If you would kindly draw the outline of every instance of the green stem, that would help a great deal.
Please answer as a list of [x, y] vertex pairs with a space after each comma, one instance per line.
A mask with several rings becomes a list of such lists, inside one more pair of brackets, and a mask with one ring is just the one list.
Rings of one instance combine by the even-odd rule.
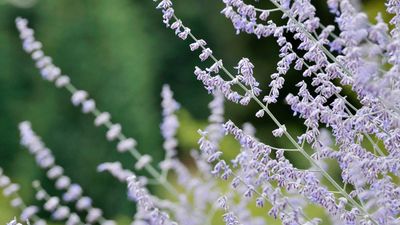
[[[149, 163], [144, 166], [144, 168], [153, 178], [159, 182], [159, 184], [163, 185], [166, 189], [168, 191], [176, 198], [180, 197], [179, 196], [179, 193], [171, 183], [170, 183], [165, 179], [163, 179], [162, 175]], [[135, 147], [132, 148], [128, 150], [131, 155], [137, 160], [139, 160], [142, 156], [142, 155]], [[77, 88], [71, 84], [67, 84], [65, 88], [72, 94], [77, 90]], [[98, 117], [101, 113], [101, 111], [96, 108], [91, 112], [93, 116]], [[119, 134], [118, 138], [120, 141], [128, 139], [122, 134]], [[110, 129], [113, 124], [111, 122], [109, 122], [103, 125]]]

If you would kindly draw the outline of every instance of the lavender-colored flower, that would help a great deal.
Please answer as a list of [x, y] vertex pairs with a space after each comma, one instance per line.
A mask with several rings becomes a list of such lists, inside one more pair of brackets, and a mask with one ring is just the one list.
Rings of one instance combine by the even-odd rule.
[[55, 185], [57, 189], [61, 190], [68, 189], [70, 187], [71, 183], [71, 181], [69, 177], [65, 176], [60, 176], [62, 177], [59, 177], [56, 181]]
[[100, 114], [96, 117], [94, 124], [95, 123], [96, 126], [101, 126], [109, 122], [110, 121], [110, 117], [111, 117], [109, 113], [105, 112], [104, 112]]
[[200, 53], [199, 58], [202, 60], [200, 61], [204, 61], [208, 59], [212, 54], [212, 50], [209, 48], [205, 48], [204, 50], [203, 48], [201, 55]]
[[152, 157], [148, 155], [142, 155], [140, 159], [136, 162], [135, 167], [138, 170], [142, 169], [152, 161]]
[[119, 162], [116, 162], [112, 163], [103, 163], [99, 165], [97, 169], [100, 173], [101, 172], [107, 171], [108, 172], [122, 182], [125, 182], [127, 178], [133, 175], [132, 171], [123, 169], [121, 163]]
[[10, 185], [6, 187], [3, 191], [3, 195], [6, 197], [8, 197], [15, 193], [19, 191], [20, 187], [18, 184], [10, 184]]
[[22, 212], [20, 218], [20, 220], [25, 221], [27, 221], [39, 211], [38, 207], [34, 206], [28, 206], [30, 207], [26, 207]]
[[15, 208], [22, 207], [23, 203], [22, 199], [18, 197], [14, 198], [11, 202], [11, 206]]
[[136, 176], [132, 176], [128, 178], [128, 186], [130, 194], [134, 197], [137, 202], [140, 209], [145, 211], [152, 216], [151, 217], [150, 219], [152, 223], [157, 224], [164, 224], [168, 225], [171, 224], [171, 225], [175, 223], [170, 220], [170, 219], [168, 214], [159, 210], [160, 209], [156, 208], [154, 203], [147, 191], [147, 190], [143, 188], [140, 182], [138, 182]]
[[74, 105], [77, 106], [80, 104], [81, 104], [85, 101], [88, 96], [88, 95], [86, 91], [80, 90], [81, 91], [76, 91], [72, 96], [71, 100]]
[[194, 43], [190, 44], [190, 50], [193, 51], [198, 50], [196, 49], [203, 48], [205, 45], [206, 47], [206, 42], [202, 39], [198, 40], [197, 39]]
[[111, 141], [116, 139], [121, 133], [121, 129], [122, 129], [120, 124], [113, 124], [109, 129], [106, 134], [107, 140]]
[[70, 215], [70, 210], [69, 208], [65, 206], [60, 206], [62, 207], [58, 207], [52, 214], [52, 218], [54, 218], [56, 220], [63, 220], [67, 219]]
[[164, 139], [164, 143], [163, 146], [166, 152], [166, 160], [167, 160], [175, 156], [176, 154], [177, 141], [175, 137], [177, 130], [179, 126], [178, 117], [174, 114], [180, 107], [179, 103], [173, 99], [173, 93], [168, 85], [164, 85], [161, 93], [162, 101], [161, 105], [163, 109], [162, 116], [163, 114], [163, 120], [161, 126], [160, 124], [161, 133]]
[[95, 102], [93, 99], [91, 99], [84, 101], [82, 104], [82, 112], [85, 113], [89, 113], [94, 111], [96, 107]]
[[286, 131], [286, 129], [284, 125], [282, 125], [282, 126], [272, 131], [272, 134], [276, 137], [281, 137]]
[[239, 74], [238, 79], [242, 82], [247, 86], [249, 86], [252, 92], [255, 96], [258, 96], [260, 94], [261, 90], [258, 88], [259, 84], [255, 79], [253, 75], [253, 70], [254, 66], [250, 61], [248, 58], [242, 58], [239, 62], [236, 68], [235, 66], [235, 69], [237, 69]]
[[54, 179], [58, 178], [63, 175], [63, 173], [64, 171], [62, 167], [58, 166], [53, 166], [53, 167], [49, 169], [47, 173], [47, 177], [50, 179]]
[[44, 209], [51, 212], [55, 210], [59, 205], [60, 201], [58, 197], [51, 197], [51, 198], [47, 200], [47, 201], [44, 205]]
[[77, 210], [90, 210], [88, 209], [92, 208], [92, 202], [91, 198], [87, 197], [82, 197], [76, 202], [76, 206]]
[[23, 225], [20, 223], [18, 223], [16, 219], [12, 220], [11, 221], [6, 224], [8, 225]]
[[72, 184], [68, 189], [66, 193], [64, 193], [63, 198], [64, 201], [67, 202], [73, 202], [75, 201], [82, 195], [83, 191], [79, 184]]
[[77, 214], [73, 213], [71, 213], [66, 222], [66, 225], [76, 225], [81, 224], [81, 222], [80, 218]]
[[88, 213], [85, 220], [86, 220], [87, 223], [93, 223], [97, 222], [101, 217], [102, 219], [102, 214], [103, 214], [102, 210], [97, 208], [90, 208], [88, 211]]
[[136, 142], [133, 138], [130, 138], [122, 140], [118, 143], [117, 148], [117, 150], [120, 152], [125, 152], [131, 149], [136, 147], [137, 143]]

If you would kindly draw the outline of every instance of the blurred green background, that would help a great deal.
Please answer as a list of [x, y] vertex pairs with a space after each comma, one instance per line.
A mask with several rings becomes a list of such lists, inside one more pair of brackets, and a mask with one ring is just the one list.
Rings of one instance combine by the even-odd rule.
[[[196, 54], [189, 51], [188, 42], [181, 41], [161, 23], [161, 13], [155, 9], [155, 3], [150, 0], [84, 0], [80, 1], [64, 0], [1, 0], [0, 5], [0, 165], [11, 178], [22, 185], [21, 193], [27, 203], [35, 203], [31, 182], [35, 179], [40, 179], [51, 193], [56, 193], [42, 171], [36, 167], [33, 159], [26, 150], [20, 147], [17, 126], [20, 121], [29, 120], [35, 129], [55, 155], [58, 163], [65, 168], [65, 173], [84, 188], [86, 194], [94, 198], [94, 205], [104, 209], [106, 218], [114, 218], [128, 223], [134, 210], [134, 205], [126, 200], [126, 187], [107, 175], [96, 173], [96, 166], [102, 162], [119, 160], [128, 168], [132, 168], [134, 163], [131, 156], [118, 154], [115, 150], [115, 144], [105, 141], [105, 128], [98, 129], [93, 126], [93, 118], [82, 113], [70, 104], [70, 95], [64, 90], [56, 89], [52, 84], [42, 80], [30, 57], [23, 52], [14, 21], [18, 15], [30, 20], [30, 26], [35, 29], [36, 38], [44, 44], [44, 50], [71, 80], [78, 88], [87, 90], [96, 101], [99, 108], [112, 114], [114, 121], [122, 124], [124, 133], [139, 141], [139, 151], [152, 155], [157, 161], [163, 157], [162, 140], [159, 131], [161, 119], [159, 94], [162, 84], [169, 83], [175, 93], [175, 97], [182, 105], [179, 115], [182, 125], [179, 132], [181, 158], [185, 159], [187, 150], [196, 147], [197, 135], [196, 130], [204, 126], [208, 113], [207, 105], [211, 98], [192, 74], [195, 64], [204, 67], [210, 64], [200, 64]], [[243, 57], [249, 57], [256, 66], [255, 73], [265, 91], [270, 74], [274, 72], [277, 55], [277, 47], [273, 39], [259, 40], [255, 37], [244, 34], [236, 35], [231, 23], [219, 13], [223, 6], [222, 1], [202, 0], [175, 1], [176, 12], [192, 30], [194, 34], [207, 40], [217, 56], [224, 59], [224, 64], [231, 68]], [[256, 125], [260, 139], [276, 145], [285, 145], [285, 140], [275, 139], [271, 140], [269, 132], [274, 128], [267, 119], [257, 119], [253, 116], [257, 109], [255, 105], [244, 107], [227, 104], [227, 117], [240, 124], [249, 120]], [[293, 132], [301, 132], [301, 121], [292, 117], [288, 107], [281, 104], [272, 108]], [[0, 196], [0, 225], [19, 213], [10, 207], [8, 201]], [[384, 1], [363, 1], [362, 6], [372, 18], [383, 7]], [[324, 24], [332, 23], [332, 17], [327, 11], [325, 1], [314, 1]], [[293, 84], [301, 79], [298, 73], [290, 73], [286, 76], [287, 85], [283, 93], [294, 92]], [[293, 156], [293, 162], [301, 167], [304, 163]]]

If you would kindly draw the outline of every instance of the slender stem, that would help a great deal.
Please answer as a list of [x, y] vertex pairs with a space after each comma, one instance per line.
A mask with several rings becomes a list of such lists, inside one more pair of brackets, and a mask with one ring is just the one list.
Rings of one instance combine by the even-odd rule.
[[[171, 193], [175, 198], [178, 198], [179, 194], [179, 193], [171, 183], [169, 183], [165, 178], [164, 180], [163, 176], [149, 163], [144, 166], [145, 170], [156, 180], [162, 185], [165, 187], [167, 191]], [[135, 147], [132, 148], [128, 150], [131, 155], [137, 160], [139, 160], [142, 156], [142, 155]], [[77, 88], [71, 84], [67, 84], [65, 88], [72, 94], [77, 90]], [[93, 116], [97, 117], [101, 114], [100, 110], [96, 108], [96, 109], [91, 112]], [[117, 138], [121, 141], [128, 139], [122, 134], [120, 134]], [[108, 122], [103, 125], [106, 126], [109, 130], [113, 124], [110, 122]]]
[[208, 215], [206, 220], [205, 225], [211, 225], [212, 223], [212, 219], [213, 219], [215, 214], [216, 214], [218, 208], [217, 203], [216, 201], [213, 205], [212, 203], [212, 206], [210, 210], [208, 211]]
[[[32, 184], [33, 188], [37, 191], [35, 192], [42, 192], [43, 194], [44, 200], [48, 201], [51, 197], [44, 189], [41, 185], [42, 184], [38, 181], [34, 181]], [[99, 221], [97, 222], [100, 224], [105, 221], [104, 217], [101, 216]], [[86, 225], [81, 221], [77, 224], [80, 225]], [[59, 205], [56, 207], [58, 208], [61, 206]]]

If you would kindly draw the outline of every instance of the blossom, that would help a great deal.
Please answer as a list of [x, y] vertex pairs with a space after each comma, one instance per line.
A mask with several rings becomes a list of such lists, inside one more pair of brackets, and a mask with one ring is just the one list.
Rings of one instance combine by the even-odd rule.
[[103, 214], [101, 210], [97, 208], [90, 208], [88, 211], [88, 213], [85, 220], [86, 220], [86, 222], [90, 223], [94, 223], [99, 220], [102, 216], [102, 214]]
[[142, 155], [140, 159], [136, 162], [135, 166], [136, 170], [137, 168], [138, 170], [143, 168], [152, 161], [152, 157], [148, 155]]
[[60, 201], [58, 197], [51, 197], [44, 205], [44, 209], [51, 212], [55, 210], [59, 205]]
[[22, 212], [20, 218], [20, 220], [25, 221], [27, 221], [39, 211], [38, 207], [34, 206], [29, 206], [25, 208]]
[[160, 126], [162, 137], [163, 135], [164, 141], [163, 146], [166, 152], [166, 160], [176, 155], [177, 140], [176, 140], [175, 136], [179, 127], [179, 123], [178, 118], [175, 114], [180, 107], [179, 103], [173, 99], [173, 93], [168, 85], [164, 85], [161, 92], [162, 101], [161, 105], [163, 109], [162, 116], [163, 114], [163, 120]]
[[124, 152], [129, 150], [133, 148], [135, 148], [136, 144], [137, 144], [135, 140], [133, 138], [130, 138], [122, 140], [118, 143], [117, 148], [117, 150], [120, 152]]
[[204, 61], [208, 59], [212, 54], [212, 50], [209, 48], [205, 48], [204, 50], [203, 48], [201, 55], [200, 53], [199, 58], [202, 60], [200, 61]]
[[82, 211], [83, 210], [87, 210], [91, 208], [92, 208], [92, 202], [91, 198], [87, 197], [81, 197], [76, 203], [76, 207], [77, 209]]
[[272, 131], [273, 135], [276, 137], [281, 137], [286, 131], [286, 129], [284, 125], [282, 125], [282, 126]]
[[203, 48], [205, 45], [206, 47], [206, 42], [202, 39], [198, 39], [200, 40], [196, 40], [194, 43], [190, 44], [190, 50], [193, 51], [198, 50], [196, 49]]
[[97, 126], [101, 126], [109, 122], [111, 117], [109, 113], [107, 112], [103, 112], [97, 116], [94, 123], [96, 127]]
[[120, 124], [113, 124], [109, 129], [106, 134], [107, 140], [111, 141], [116, 139], [121, 133], [121, 129], [122, 129]]
[[76, 91], [72, 96], [71, 100], [74, 105], [77, 106], [80, 104], [81, 104], [85, 101], [88, 96], [88, 95], [86, 91], [80, 90], [81, 91]]

